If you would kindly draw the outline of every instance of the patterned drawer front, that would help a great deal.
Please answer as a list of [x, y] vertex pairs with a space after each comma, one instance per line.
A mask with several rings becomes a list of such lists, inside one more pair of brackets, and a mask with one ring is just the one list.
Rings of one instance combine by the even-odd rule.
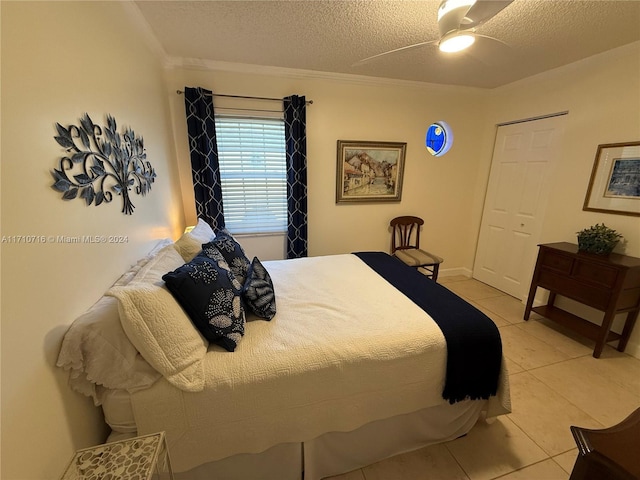
[[585, 262], [577, 259], [573, 272], [573, 277], [580, 280], [608, 287], [614, 287], [617, 279], [618, 271], [617, 269], [603, 265]]
[[559, 254], [552, 251], [544, 251], [542, 260], [542, 264], [544, 267], [551, 268], [560, 272], [570, 274], [573, 262], [572, 258], [565, 255]]
[[568, 297], [579, 302], [601, 310], [606, 310], [609, 301], [611, 290], [588, 285], [566, 277], [554, 273], [550, 271], [542, 270], [540, 274], [539, 282], [539, 286], [556, 292], [560, 295]]

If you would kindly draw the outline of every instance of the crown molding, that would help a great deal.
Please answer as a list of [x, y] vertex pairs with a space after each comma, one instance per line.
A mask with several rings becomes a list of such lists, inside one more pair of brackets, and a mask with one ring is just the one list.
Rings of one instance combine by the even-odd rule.
[[309, 80], [323, 80], [367, 86], [387, 86], [422, 89], [437, 89], [460, 92], [486, 92], [487, 89], [482, 88], [439, 84], [415, 81], [330, 72], [248, 64], [200, 59], [196, 58], [166, 57], [164, 64], [166, 70], [177, 69], [211, 71], [222, 71], [226, 72], [273, 76]]

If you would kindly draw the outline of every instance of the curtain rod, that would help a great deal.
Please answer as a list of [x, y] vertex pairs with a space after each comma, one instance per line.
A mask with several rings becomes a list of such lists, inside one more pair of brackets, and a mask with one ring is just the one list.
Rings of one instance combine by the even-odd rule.
[[[267, 97], [245, 96], [239, 95], [219, 94], [213, 93], [212, 96], [232, 98], [249, 99], [259, 100], [274, 101], [281, 101], [284, 99], [280, 98]], [[180, 95], [184, 93], [183, 91], [177, 89], [176, 93]], [[305, 104], [313, 104], [313, 100], [307, 100]]]
[[278, 110], [262, 109], [244, 108], [230, 107], [221, 107], [217, 106], [219, 107], [215, 107], [216, 111], [221, 110], [241, 111], [254, 112], [262, 112], [279, 113], [283, 113], [282, 109]]

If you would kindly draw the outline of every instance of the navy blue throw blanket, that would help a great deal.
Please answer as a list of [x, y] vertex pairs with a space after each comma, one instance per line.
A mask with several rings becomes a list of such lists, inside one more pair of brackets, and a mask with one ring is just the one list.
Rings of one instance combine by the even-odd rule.
[[447, 343], [447, 370], [443, 398], [453, 403], [467, 399], [485, 399], [496, 395], [502, 358], [502, 347], [499, 332], [493, 321], [477, 309], [447, 289], [428, 278], [413, 267], [409, 267], [394, 257], [382, 252], [358, 252], [354, 254], [430, 315], [442, 331]]

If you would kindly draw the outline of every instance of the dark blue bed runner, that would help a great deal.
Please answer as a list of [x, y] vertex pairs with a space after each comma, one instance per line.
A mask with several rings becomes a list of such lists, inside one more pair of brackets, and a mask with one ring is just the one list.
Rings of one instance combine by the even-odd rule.
[[382, 252], [358, 252], [354, 254], [430, 315], [442, 331], [447, 344], [447, 370], [443, 398], [452, 403], [466, 399], [486, 399], [490, 396], [496, 395], [502, 358], [502, 347], [499, 332], [493, 321], [477, 309], [444, 287], [431, 280], [412, 267], [406, 265], [394, 257]]

